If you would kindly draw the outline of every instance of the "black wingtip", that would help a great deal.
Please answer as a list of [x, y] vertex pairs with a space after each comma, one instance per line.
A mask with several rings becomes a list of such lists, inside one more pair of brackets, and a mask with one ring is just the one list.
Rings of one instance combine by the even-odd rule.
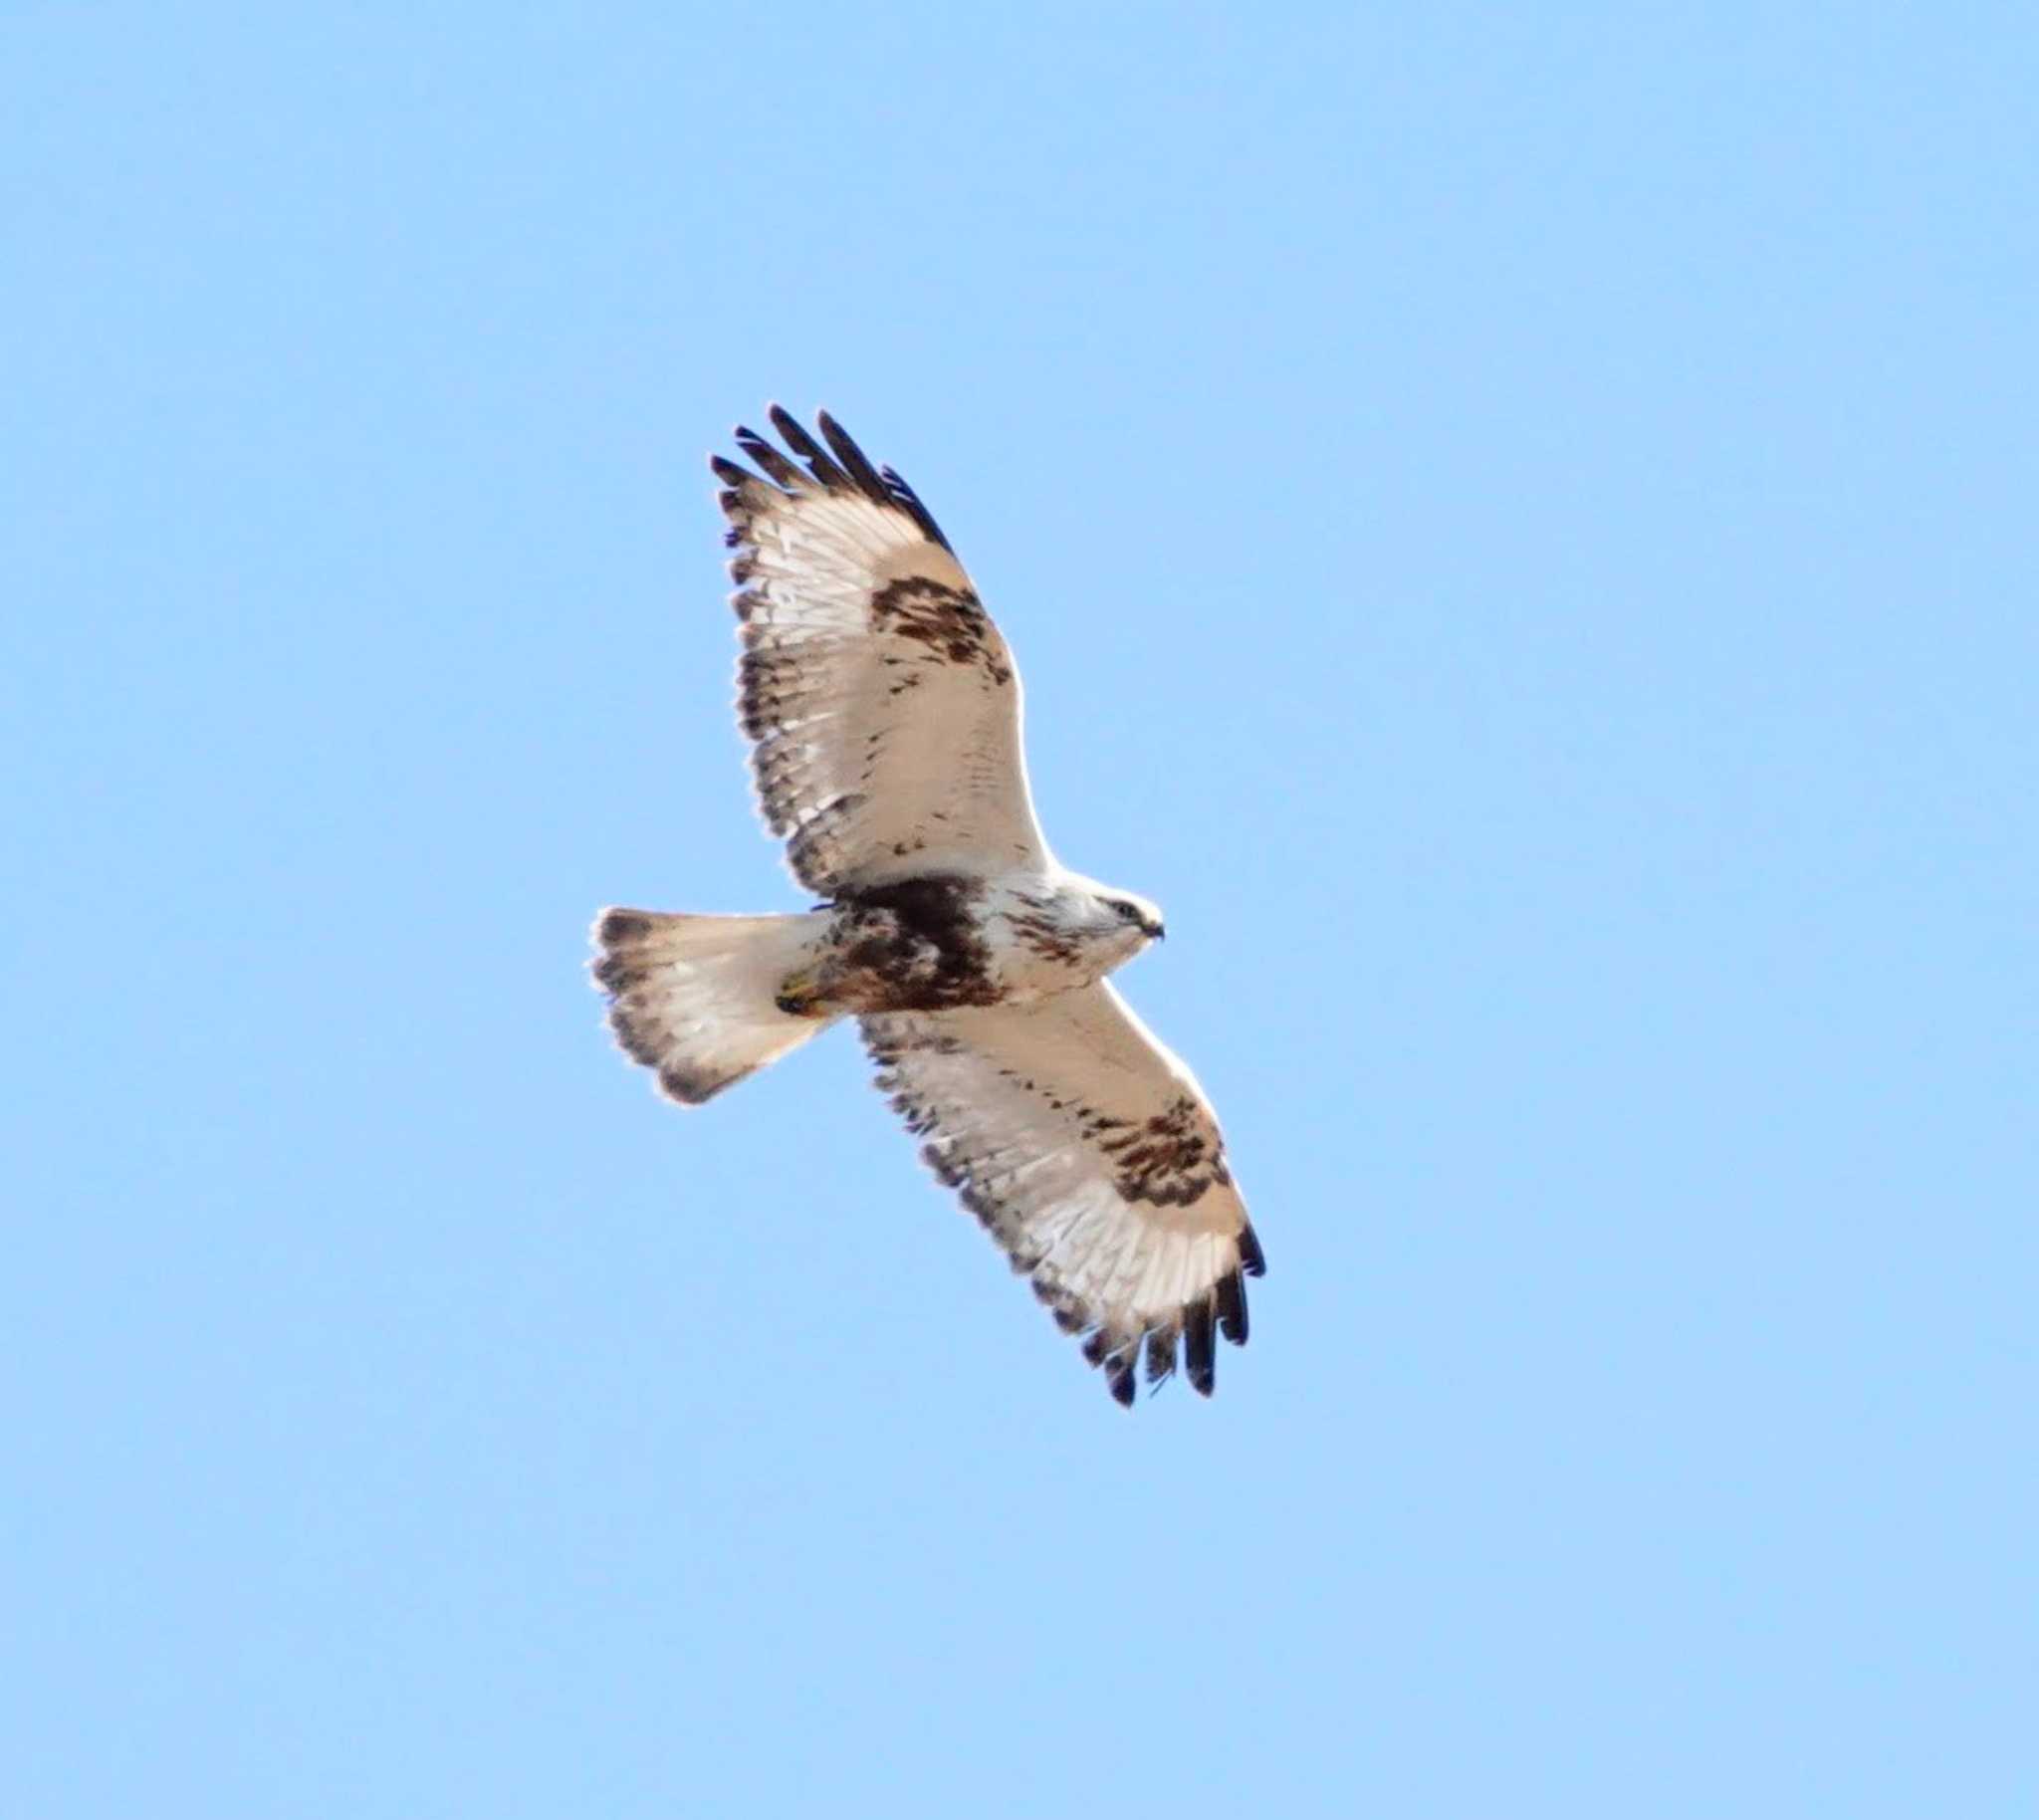
[[1215, 1290], [1216, 1308], [1220, 1330], [1228, 1341], [1237, 1345], [1246, 1345], [1248, 1333], [1248, 1319], [1244, 1285], [1240, 1271], [1234, 1270], [1219, 1280]]
[[1208, 1398], [1215, 1390], [1215, 1353], [1214, 1308], [1211, 1301], [1205, 1300], [1193, 1304], [1184, 1311], [1184, 1371], [1195, 1391]]
[[[817, 410], [816, 421], [828, 446], [824, 449], [796, 416], [775, 401], [765, 407], [768, 421], [805, 471], [762, 435], [741, 423], [732, 432], [740, 451], [781, 489], [795, 493], [812, 484], [834, 491], [855, 491], [873, 503], [903, 511], [929, 540], [954, 556], [950, 542], [910, 484], [891, 466], [874, 464], [829, 411]], [[758, 478], [718, 455], [710, 455], [710, 464], [717, 477], [735, 489]]]
[[828, 489], [845, 490], [850, 484], [848, 478], [798, 419], [775, 402], [768, 407], [768, 415], [776, 431], [796, 457], [805, 463], [809, 474], [816, 483]]
[[805, 478], [792, 461], [767, 439], [746, 425], [738, 424], [733, 433], [735, 441], [746, 457], [755, 463], [773, 482], [786, 491], [796, 492], [807, 486]]
[[1177, 1337], [1173, 1328], [1164, 1327], [1151, 1330], [1145, 1340], [1145, 1375], [1150, 1388], [1161, 1384], [1174, 1374], [1176, 1367], [1176, 1351]]
[[1132, 1407], [1136, 1392], [1136, 1366], [1139, 1355], [1139, 1343], [1136, 1339], [1114, 1349], [1114, 1336], [1103, 1327], [1092, 1330], [1084, 1339], [1081, 1350], [1087, 1362], [1103, 1371], [1110, 1394], [1123, 1407]]
[[830, 448], [860, 492], [875, 504], [888, 505], [892, 503], [888, 488], [878, 472], [858, 445], [826, 410], [817, 411], [817, 423]]
[[907, 512], [925, 536], [952, 555], [953, 547], [916, 492], [895, 468], [885, 464], [879, 471], [892, 502]]
[[804, 425], [787, 408], [775, 401], [767, 405], [767, 418], [781, 438], [795, 455], [805, 458], [811, 452], [817, 454], [821, 452]]
[[1238, 1241], [1238, 1245], [1242, 1267], [1247, 1275], [1258, 1277], [1265, 1274], [1265, 1259], [1260, 1244], [1249, 1221], [1243, 1228]]

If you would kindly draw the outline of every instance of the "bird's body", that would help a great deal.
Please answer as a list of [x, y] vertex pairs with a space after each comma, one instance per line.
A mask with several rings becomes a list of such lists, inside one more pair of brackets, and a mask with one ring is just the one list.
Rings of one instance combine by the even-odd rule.
[[739, 708], [764, 809], [798, 879], [827, 900], [808, 913], [735, 918], [610, 909], [596, 923], [596, 971], [620, 1044], [683, 1103], [700, 1103], [844, 1016], [857, 1017], [884, 1088], [925, 1145], [922, 1155], [992, 1232], [1125, 1403], [1143, 1359], [1151, 1382], [1182, 1366], [1199, 1391], [1213, 1388], [1215, 1334], [1246, 1339], [1244, 1276], [1263, 1267], [1209, 1108], [1189, 1071], [1134, 1019], [1105, 977], [1163, 933], [1155, 906], [1066, 869], [1050, 853], [1032, 810], [1021, 750], [1019, 676], [1005, 642], [925, 507], [893, 470], [877, 470], [824, 413], [825, 449], [776, 406], [773, 423], [802, 466], [746, 429], [737, 443], [768, 479], [718, 458], [743, 637]]
[[906, 1012], [942, 1013], [967, 1007], [1021, 1006], [1094, 982], [1139, 951], [1160, 927], [1142, 907], [1131, 916], [1103, 907], [1126, 897], [1100, 898], [1093, 886], [1065, 875], [1017, 873], [991, 879], [936, 871], [844, 891], [829, 908], [815, 939], [811, 962], [778, 996], [781, 1010], [804, 1016]]

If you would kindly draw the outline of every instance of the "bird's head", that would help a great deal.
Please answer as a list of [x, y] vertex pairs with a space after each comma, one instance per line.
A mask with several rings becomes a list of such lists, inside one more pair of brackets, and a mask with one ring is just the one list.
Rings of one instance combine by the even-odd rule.
[[1159, 907], [1140, 895], [1088, 879], [1074, 880], [1074, 906], [1085, 938], [1114, 956], [1112, 965], [1136, 955], [1151, 942], [1165, 937], [1165, 925]]

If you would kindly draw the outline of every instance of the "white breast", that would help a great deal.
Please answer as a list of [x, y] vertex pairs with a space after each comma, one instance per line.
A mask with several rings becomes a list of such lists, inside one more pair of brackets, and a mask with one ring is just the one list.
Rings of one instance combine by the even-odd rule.
[[1066, 907], [1047, 890], [995, 885], [986, 902], [984, 933], [996, 977], [1004, 984], [1011, 1002], [1025, 1003], [1095, 983], [1137, 950], [1137, 941], [1130, 947], [1113, 931], [1100, 932], [1088, 924], [1072, 920]]

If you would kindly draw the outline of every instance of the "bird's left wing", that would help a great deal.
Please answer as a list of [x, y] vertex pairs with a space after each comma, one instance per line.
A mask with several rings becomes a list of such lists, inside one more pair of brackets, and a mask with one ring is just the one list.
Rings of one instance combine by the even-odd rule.
[[1085, 1335], [1084, 1356], [1104, 1369], [1113, 1397], [1130, 1405], [1142, 1354], [1150, 1384], [1181, 1365], [1195, 1389], [1209, 1396], [1215, 1384], [1215, 1333], [1243, 1345], [1248, 1328], [1243, 1276], [1262, 1273], [1262, 1253], [1228, 1166], [1218, 1125], [1193, 1075], [1138, 1021], [1110, 985], [1102, 982], [1030, 1006], [865, 1017], [860, 1024], [883, 1089], [924, 1144], [923, 1157], [990, 1231], [1065, 1331]]
[[763, 810], [774, 831], [788, 838], [788, 862], [800, 882], [825, 895], [935, 869], [980, 875], [1045, 866], [1048, 853], [1030, 801], [1021, 746], [1020, 680], [1010, 650], [928, 510], [894, 469], [877, 469], [826, 412], [818, 416], [821, 442], [776, 405], [770, 419], [793, 459], [746, 427], [736, 431], [737, 444], [759, 473], [717, 456], [710, 464], [722, 482], [743, 646], [739, 709]]

